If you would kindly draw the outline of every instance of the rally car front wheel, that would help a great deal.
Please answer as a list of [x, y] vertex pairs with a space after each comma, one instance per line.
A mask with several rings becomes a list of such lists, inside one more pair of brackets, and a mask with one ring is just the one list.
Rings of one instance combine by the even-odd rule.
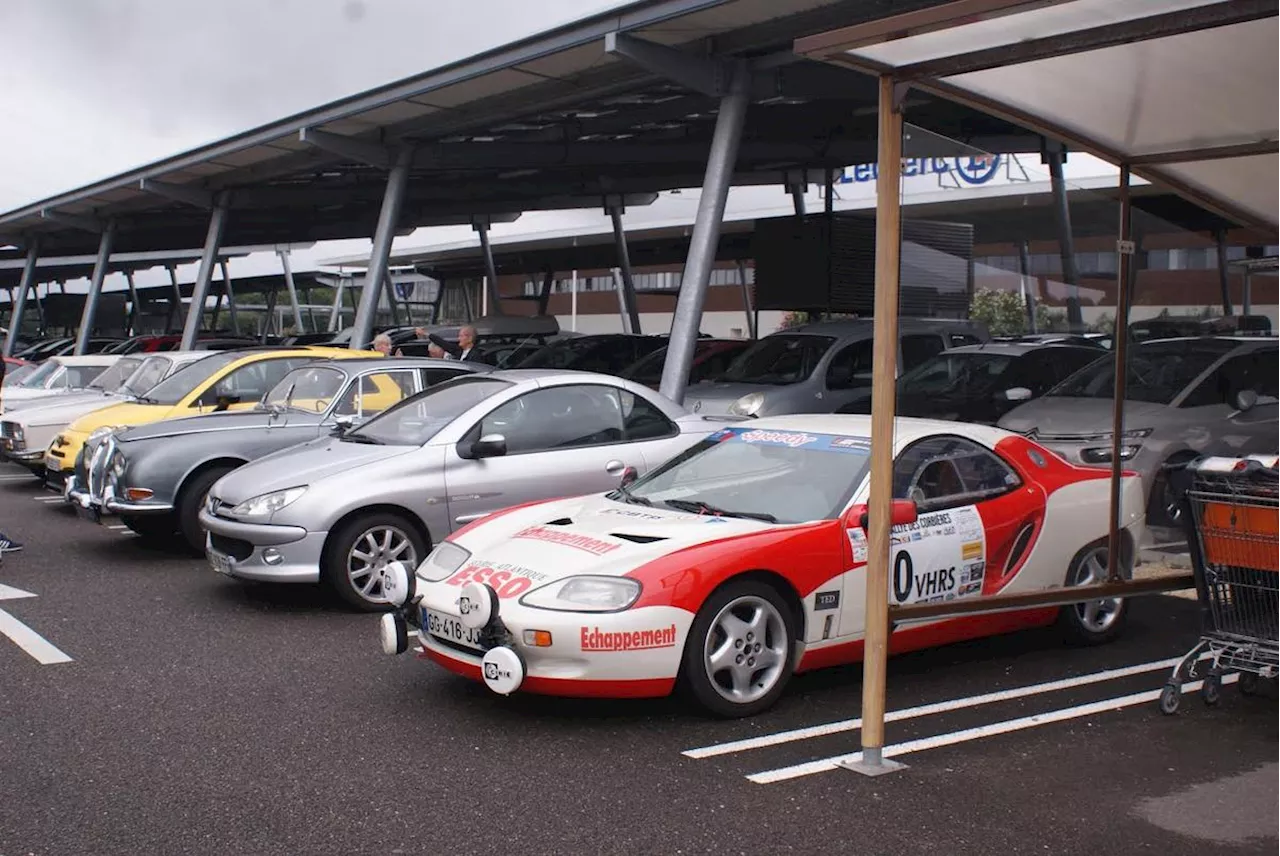
[[727, 717], [743, 717], [753, 715], [772, 706], [784, 690], [793, 670], [795, 630], [794, 614], [778, 591], [760, 580], [742, 580], [728, 583], [712, 594], [695, 617], [684, 652], [682, 675], [685, 686], [696, 702], [716, 715]]

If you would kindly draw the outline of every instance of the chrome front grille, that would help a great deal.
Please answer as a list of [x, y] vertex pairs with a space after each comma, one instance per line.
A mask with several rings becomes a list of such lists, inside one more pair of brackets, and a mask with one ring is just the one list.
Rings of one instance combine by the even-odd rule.
[[96, 502], [105, 502], [109, 486], [109, 469], [111, 460], [116, 448], [115, 436], [109, 435], [94, 448], [90, 454], [86, 468], [86, 490], [91, 498]]

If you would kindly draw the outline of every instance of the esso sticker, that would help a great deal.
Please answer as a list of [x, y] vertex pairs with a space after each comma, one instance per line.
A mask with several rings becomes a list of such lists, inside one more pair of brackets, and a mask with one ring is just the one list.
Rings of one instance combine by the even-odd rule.
[[508, 599], [520, 596], [533, 587], [535, 581], [540, 582], [547, 580], [547, 576], [527, 569], [511, 566], [491, 566], [483, 562], [474, 562], [465, 566], [444, 581], [449, 585], [462, 586], [467, 583], [487, 583], [496, 593], [500, 599]]

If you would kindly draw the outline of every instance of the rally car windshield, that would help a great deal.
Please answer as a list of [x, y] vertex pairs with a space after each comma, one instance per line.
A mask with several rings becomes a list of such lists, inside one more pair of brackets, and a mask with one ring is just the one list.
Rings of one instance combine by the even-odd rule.
[[795, 523], [836, 518], [868, 470], [870, 445], [867, 438], [790, 431], [732, 428], [721, 430], [630, 486], [611, 495], [615, 499], [715, 516], [742, 517], [781, 523]]

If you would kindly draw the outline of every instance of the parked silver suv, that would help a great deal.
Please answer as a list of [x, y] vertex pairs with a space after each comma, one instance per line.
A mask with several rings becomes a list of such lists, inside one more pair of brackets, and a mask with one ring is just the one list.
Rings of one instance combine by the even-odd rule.
[[[864, 394], [871, 384], [874, 324], [871, 318], [814, 323], [780, 331], [761, 339], [737, 357], [720, 378], [693, 385], [686, 392], [685, 405], [695, 413], [755, 417], [785, 414], [831, 412]], [[946, 349], [989, 341], [990, 335], [985, 323], [943, 319], [901, 319], [899, 325], [898, 374], [908, 371]]]

